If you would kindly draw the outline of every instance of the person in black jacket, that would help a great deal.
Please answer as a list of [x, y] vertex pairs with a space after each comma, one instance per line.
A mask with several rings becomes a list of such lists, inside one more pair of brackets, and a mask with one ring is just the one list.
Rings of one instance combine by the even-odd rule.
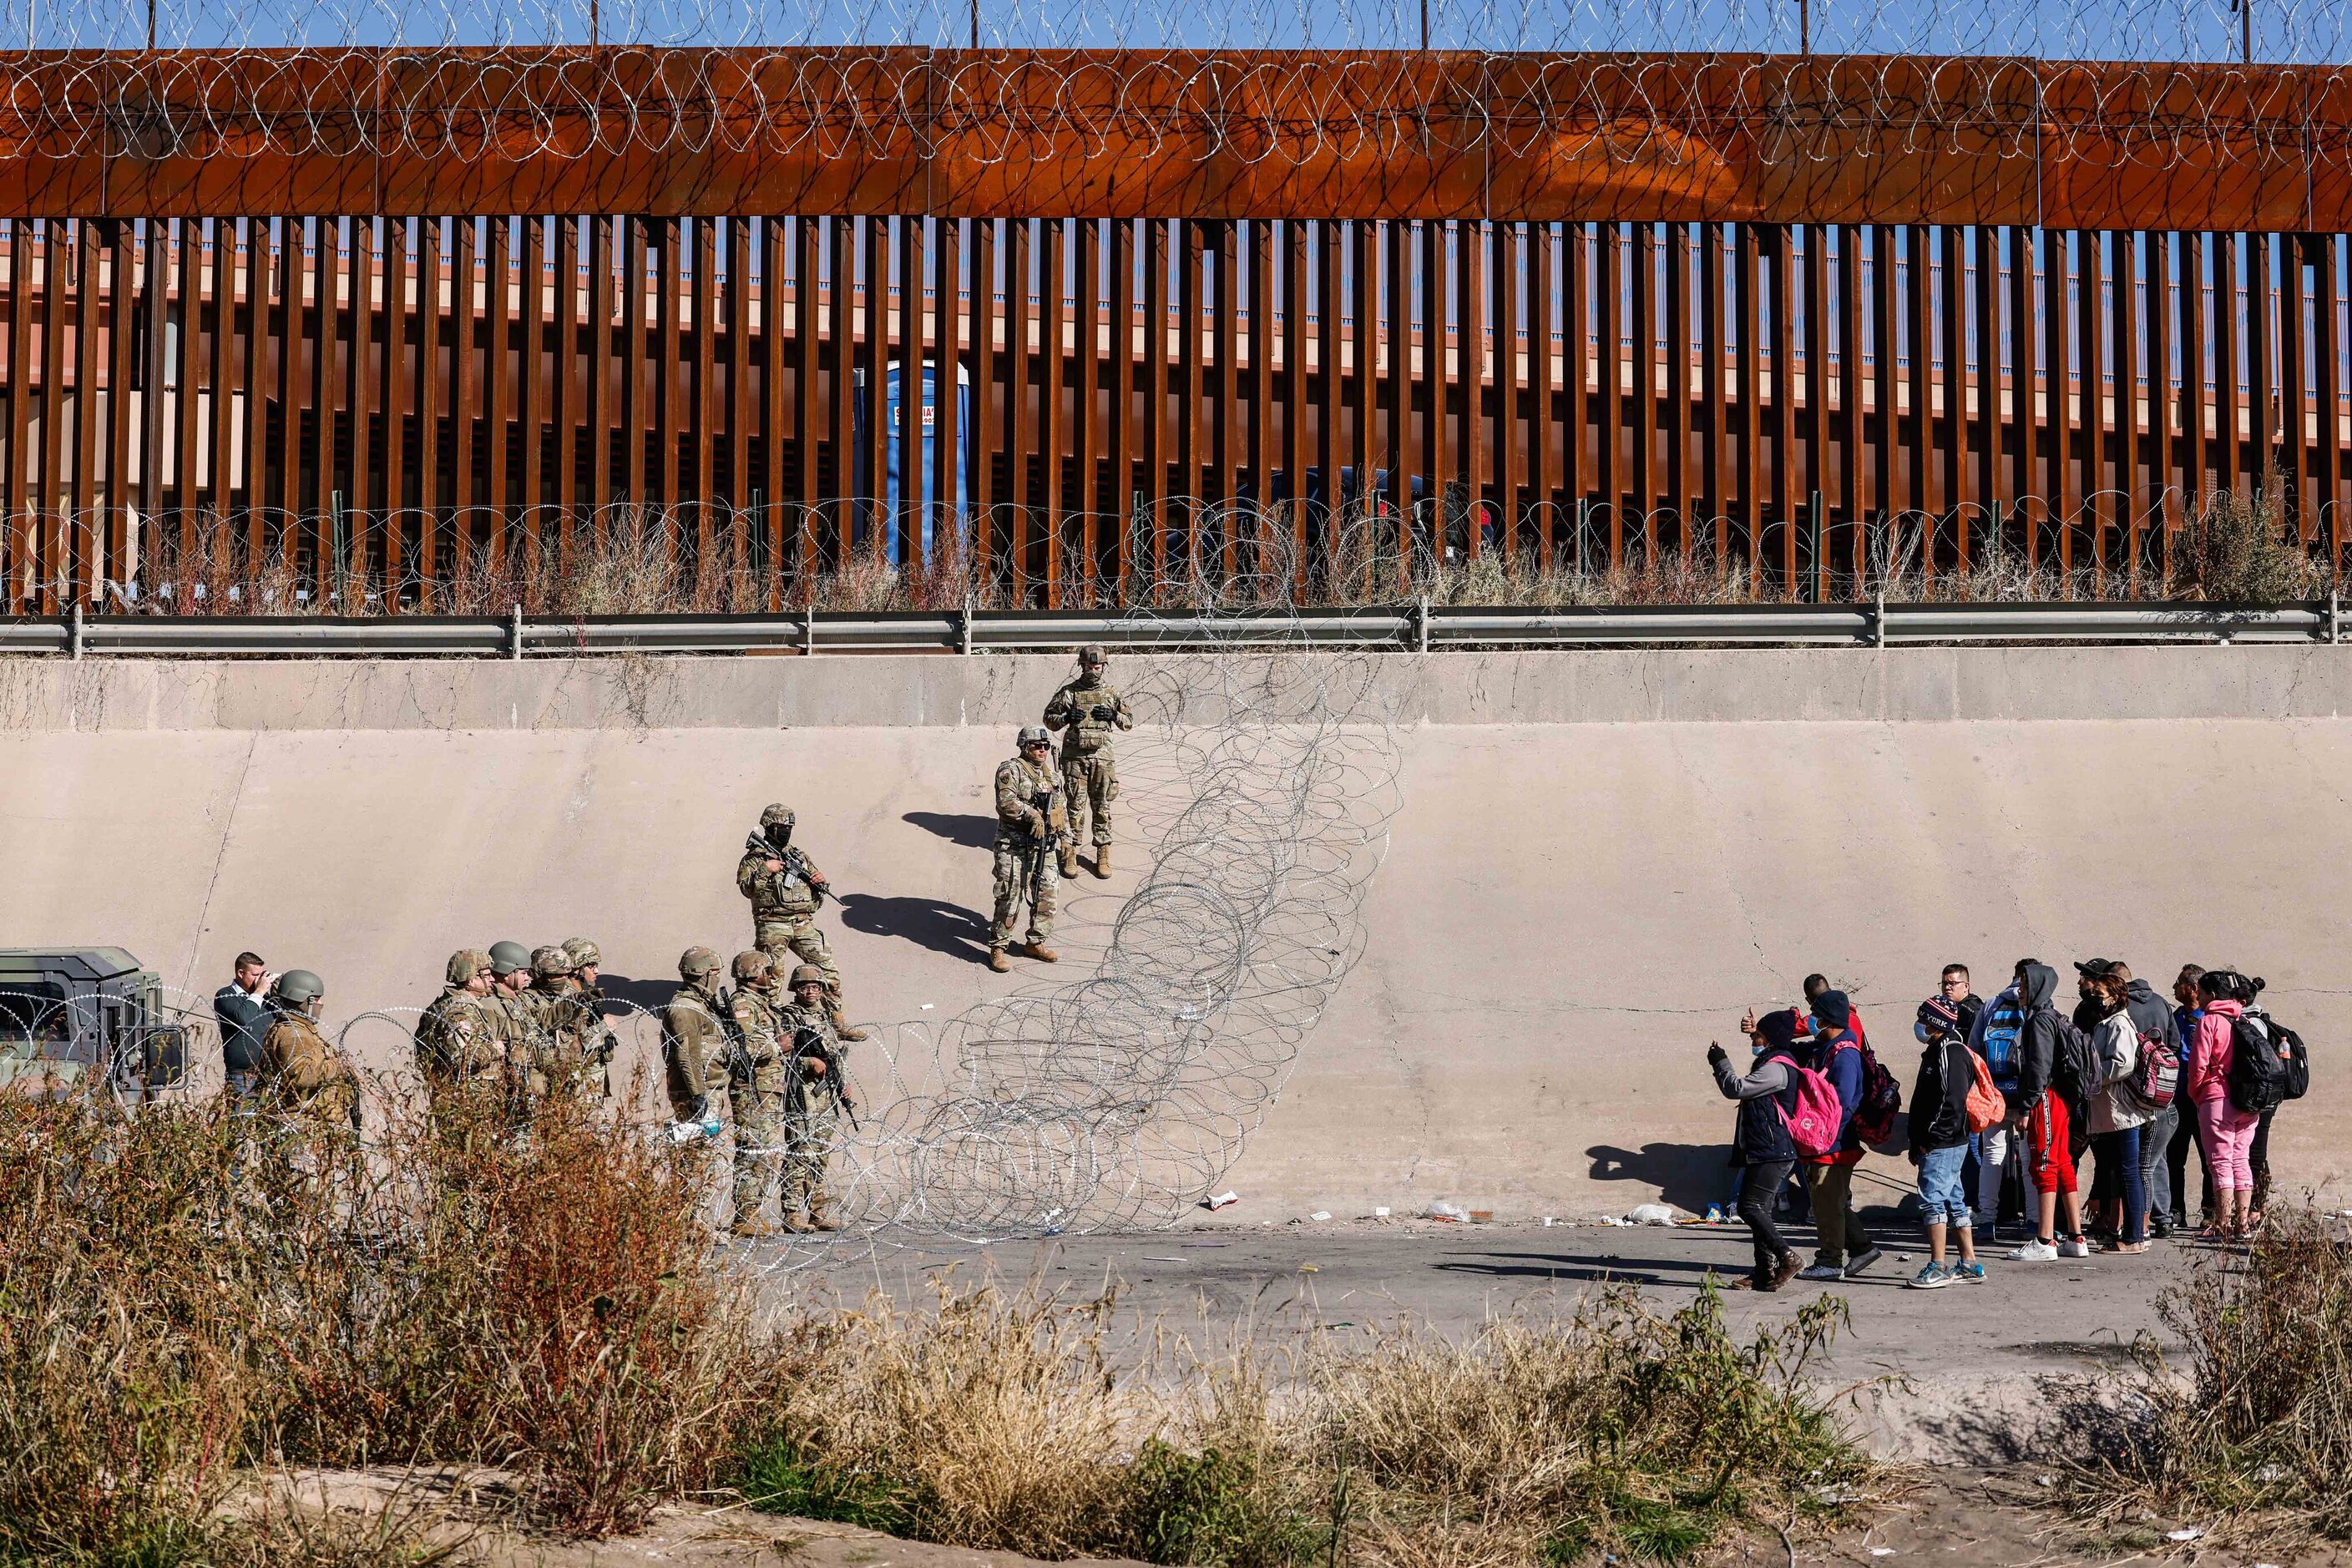
[[[1963, 1173], [1969, 1137], [1965, 1101], [1975, 1080], [1975, 1059], [1962, 1035], [1948, 1031], [1925, 1047], [1908, 1108], [1911, 1161], [1918, 1170], [1918, 1189], [1931, 1251], [1931, 1260], [1906, 1284], [1914, 1289], [1937, 1289], [1958, 1282], [1982, 1282], [1985, 1271], [1975, 1257], [1972, 1226]], [[1957, 1268], [1947, 1264], [1947, 1237], [1957, 1238], [1960, 1258]]]
[[[2010, 1255], [2011, 1261], [2042, 1261], [2090, 1256], [2089, 1244], [2082, 1235], [2075, 1165], [2070, 1144], [2074, 1110], [2053, 1083], [2058, 1065], [2061, 1019], [2053, 1008], [2058, 976], [2053, 968], [2029, 960], [2020, 965], [2019, 995], [2025, 1017], [2019, 1042], [2019, 1083], [2008, 1099], [2010, 1131], [2024, 1138], [2026, 1173], [2037, 1199], [2038, 1233]], [[2059, 1228], [2063, 1203], [2064, 1228], [2062, 1238]]]
[[263, 958], [252, 952], [242, 952], [235, 960], [234, 979], [215, 992], [214, 1007], [224, 1055], [226, 1091], [232, 1100], [243, 1101], [255, 1092], [263, 1064], [261, 1047], [273, 1022], [263, 997], [271, 979]]
[[1796, 1102], [1796, 1019], [1785, 1009], [1750, 1019], [1751, 1070], [1741, 1076], [1719, 1044], [1710, 1043], [1708, 1057], [1720, 1092], [1739, 1102], [1730, 1163], [1743, 1172], [1736, 1211], [1750, 1230], [1754, 1247], [1754, 1269], [1735, 1288], [1776, 1291], [1800, 1272], [1801, 1259], [1783, 1243], [1772, 1217], [1777, 1197], [1794, 1170], [1798, 1155], [1785, 1120]]

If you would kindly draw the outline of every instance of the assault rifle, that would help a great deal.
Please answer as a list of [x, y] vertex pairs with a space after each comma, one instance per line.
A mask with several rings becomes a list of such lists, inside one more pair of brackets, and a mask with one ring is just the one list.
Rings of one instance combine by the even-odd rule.
[[747, 850], [760, 855], [765, 858], [782, 862], [781, 874], [788, 879], [796, 878], [807, 885], [819, 905], [832, 893], [831, 883], [816, 881], [811, 875], [809, 863], [803, 852], [797, 846], [778, 849], [761, 833], [754, 833], [747, 839]]
[[[794, 1030], [793, 1050], [795, 1058], [809, 1058], [824, 1064], [824, 1080], [836, 1105], [849, 1120], [853, 1131], [862, 1132], [855, 1107], [845, 1084], [839, 1052], [826, 1042], [825, 1032], [813, 1025], [798, 1025]], [[806, 1081], [804, 1073], [799, 1079], [800, 1091], [805, 1096]]]

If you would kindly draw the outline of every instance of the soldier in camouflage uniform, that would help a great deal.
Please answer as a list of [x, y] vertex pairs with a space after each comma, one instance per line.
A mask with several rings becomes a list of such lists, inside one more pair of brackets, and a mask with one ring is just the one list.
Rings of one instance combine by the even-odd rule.
[[1052, 929], [1058, 887], [1057, 850], [1069, 833], [1062, 779], [1049, 761], [1051, 742], [1046, 730], [1033, 725], [1018, 731], [1018, 754], [1000, 764], [993, 777], [997, 824], [993, 852], [994, 907], [988, 966], [999, 973], [1010, 969], [1006, 958], [1024, 900], [1030, 910], [1026, 942], [1018, 951], [1038, 962], [1055, 963], [1058, 953], [1044, 944]]
[[415, 1034], [415, 1058], [428, 1090], [437, 1100], [446, 1092], [492, 1084], [503, 1062], [503, 1028], [497, 1004], [491, 1000], [495, 974], [488, 953], [478, 950], [462, 950], [451, 955], [446, 968], [445, 990], [423, 1013]]
[[580, 992], [572, 958], [562, 946], [550, 945], [536, 949], [531, 955], [532, 986], [520, 996], [530, 1009], [532, 1022], [528, 1056], [528, 1083], [531, 1095], [602, 1093], [604, 1068], [609, 1062], [609, 1032]]
[[842, 1011], [842, 977], [824, 935], [814, 923], [815, 912], [830, 891], [830, 883], [810, 858], [790, 845], [796, 815], [781, 803], [769, 805], [761, 814], [759, 829], [749, 836], [736, 872], [739, 889], [752, 904], [755, 945], [780, 966], [793, 956], [816, 967], [826, 976], [830, 1019], [844, 1039], [863, 1040], [866, 1033], [850, 1027]]
[[1060, 760], [1072, 831], [1061, 848], [1060, 875], [1071, 879], [1077, 875], [1077, 835], [1090, 826], [1094, 856], [1093, 875], [1107, 879], [1111, 868], [1112, 820], [1109, 808], [1119, 794], [1111, 740], [1114, 731], [1132, 730], [1134, 720], [1121, 695], [1106, 681], [1107, 654], [1100, 645], [1089, 645], [1080, 652], [1080, 675], [1059, 689], [1044, 711], [1047, 730], [1065, 733]]
[[682, 1122], [716, 1121], [713, 1091], [724, 1086], [728, 1066], [730, 999], [718, 978], [721, 963], [713, 949], [698, 946], [687, 950], [678, 962], [681, 983], [663, 1009], [661, 1024], [666, 1087], [676, 1121]]
[[296, 970], [280, 976], [268, 996], [272, 1022], [262, 1042], [257, 1089], [266, 1103], [277, 1110], [328, 1125], [359, 1127], [359, 1086], [357, 1077], [319, 1032], [315, 1021], [323, 994], [322, 982], [311, 972]]
[[734, 1048], [730, 1068], [730, 1089], [735, 1118], [735, 1138], [732, 1230], [737, 1237], [758, 1238], [775, 1235], [763, 1212], [768, 1195], [777, 1188], [781, 1175], [782, 1123], [786, 1112], [790, 1065], [782, 1035], [786, 1011], [773, 995], [774, 967], [765, 952], [755, 949], [738, 954], [731, 968], [736, 984], [728, 1005]]
[[500, 1048], [506, 1070], [506, 1090], [510, 1116], [519, 1123], [526, 1121], [532, 1092], [533, 1069], [544, 1048], [540, 1042], [540, 1013], [532, 989], [531, 953], [518, 942], [498, 942], [489, 948], [494, 986], [491, 997], [501, 1029]]
[[613, 1097], [611, 1067], [617, 1050], [617, 1037], [604, 1019], [604, 994], [600, 981], [601, 952], [596, 943], [583, 937], [573, 937], [562, 944], [562, 950], [573, 965], [571, 997], [581, 1016], [583, 1049], [595, 1059], [596, 1067], [587, 1077], [605, 1099]]
[[782, 1206], [785, 1227], [796, 1233], [836, 1231], [839, 1224], [828, 1214], [828, 1199], [824, 1184], [830, 1155], [837, 1146], [839, 1118], [845, 1110], [854, 1113], [845, 1078], [844, 1047], [824, 1006], [824, 974], [813, 965], [801, 965], [791, 975], [794, 1005], [783, 1010], [791, 1058], [787, 1089]]

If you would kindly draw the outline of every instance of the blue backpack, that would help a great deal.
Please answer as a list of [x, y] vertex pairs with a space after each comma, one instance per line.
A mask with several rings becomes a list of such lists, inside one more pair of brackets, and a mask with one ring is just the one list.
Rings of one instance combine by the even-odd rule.
[[2019, 1079], [2021, 1042], [2026, 1014], [2013, 995], [2005, 994], [1985, 1008], [1979, 1049], [1997, 1085], [2012, 1089]]

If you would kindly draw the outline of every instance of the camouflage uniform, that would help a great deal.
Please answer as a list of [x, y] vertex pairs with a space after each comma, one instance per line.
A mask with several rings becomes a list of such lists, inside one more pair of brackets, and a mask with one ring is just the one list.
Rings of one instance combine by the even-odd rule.
[[[1066, 808], [1071, 822], [1072, 847], [1066, 851], [1064, 871], [1067, 875], [1077, 836], [1091, 826], [1090, 843], [1100, 849], [1113, 841], [1110, 805], [1118, 798], [1118, 789], [1111, 742], [1115, 731], [1133, 729], [1133, 718], [1119, 694], [1095, 672], [1086, 673], [1059, 689], [1043, 713], [1045, 727], [1064, 734], [1059, 760], [1067, 795]], [[1097, 708], [1111, 713], [1108, 720], [1095, 717]]]
[[700, 1120], [716, 1112], [709, 1097], [726, 1084], [730, 1039], [726, 1024], [732, 997], [717, 984], [714, 973], [707, 985], [683, 981], [664, 1008], [660, 1018], [667, 1089], [675, 1118], [681, 1121]]
[[488, 961], [485, 953], [464, 949], [451, 957], [443, 993], [423, 1011], [414, 1036], [415, 1060], [428, 1089], [436, 1094], [451, 1088], [477, 1086], [488, 1080], [502, 1064], [500, 1025], [493, 1017], [498, 1006], [489, 995], [472, 993], [469, 984]]
[[822, 871], [803, 855], [795, 868], [772, 872], [765, 869], [765, 861], [785, 858], [756, 832], [749, 837], [736, 874], [739, 889], [751, 902], [754, 923], [754, 945], [780, 967], [794, 959], [815, 965], [825, 974], [829, 998], [838, 1006], [842, 987], [842, 977], [823, 933], [814, 921], [821, 900], [811, 882], [824, 879]]
[[[826, 1196], [823, 1186], [830, 1156], [838, 1144], [845, 1047], [824, 1011], [789, 1005], [782, 1009], [782, 1021], [791, 1051], [784, 1131], [786, 1154], [782, 1187], [782, 1209], [788, 1224], [805, 1207], [813, 1222], [824, 1223]], [[806, 1065], [814, 1059], [826, 1062], [824, 1076], [812, 1079]]]
[[730, 1087], [735, 1122], [733, 1223], [739, 1231], [760, 1221], [767, 1196], [777, 1188], [781, 1173], [782, 1121], [786, 1114], [791, 1065], [781, 1039], [784, 1014], [791, 1010], [747, 984], [739, 984], [730, 997], [730, 1010], [740, 1047], [730, 1065]]
[[529, 1105], [551, 1092], [553, 1080], [548, 1071], [554, 1055], [552, 1036], [547, 1022], [544, 994], [535, 990], [510, 991], [502, 987], [491, 996], [504, 1022], [504, 1047], [509, 1098], [518, 1115], [527, 1117]]
[[593, 992], [569, 976], [542, 978], [528, 994], [536, 996], [545, 1038], [545, 1072], [551, 1086], [570, 1092], [610, 1097], [609, 1067], [616, 1047], [615, 1038], [602, 1018]]
[[990, 938], [992, 949], [1011, 944], [1024, 900], [1030, 906], [1026, 942], [1040, 944], [1052, 931], [1060, 874], [1053, 843], [1068, 832], [1066, 798], [1059, 774], [1049, 763], [1032, 764], [1026, 757], [1017, 755], [1001, 763], [993, 777], [997, 824], [993, 852], [994, 910]]
[[279, 1110], [331, 1125], [344, 1126], [355, 1123], [359, 1085], [350, 1068], [324, 1039], [314, 1023], [301, 1013], [278, 1010], [262, 1043], [258, 1091]]

